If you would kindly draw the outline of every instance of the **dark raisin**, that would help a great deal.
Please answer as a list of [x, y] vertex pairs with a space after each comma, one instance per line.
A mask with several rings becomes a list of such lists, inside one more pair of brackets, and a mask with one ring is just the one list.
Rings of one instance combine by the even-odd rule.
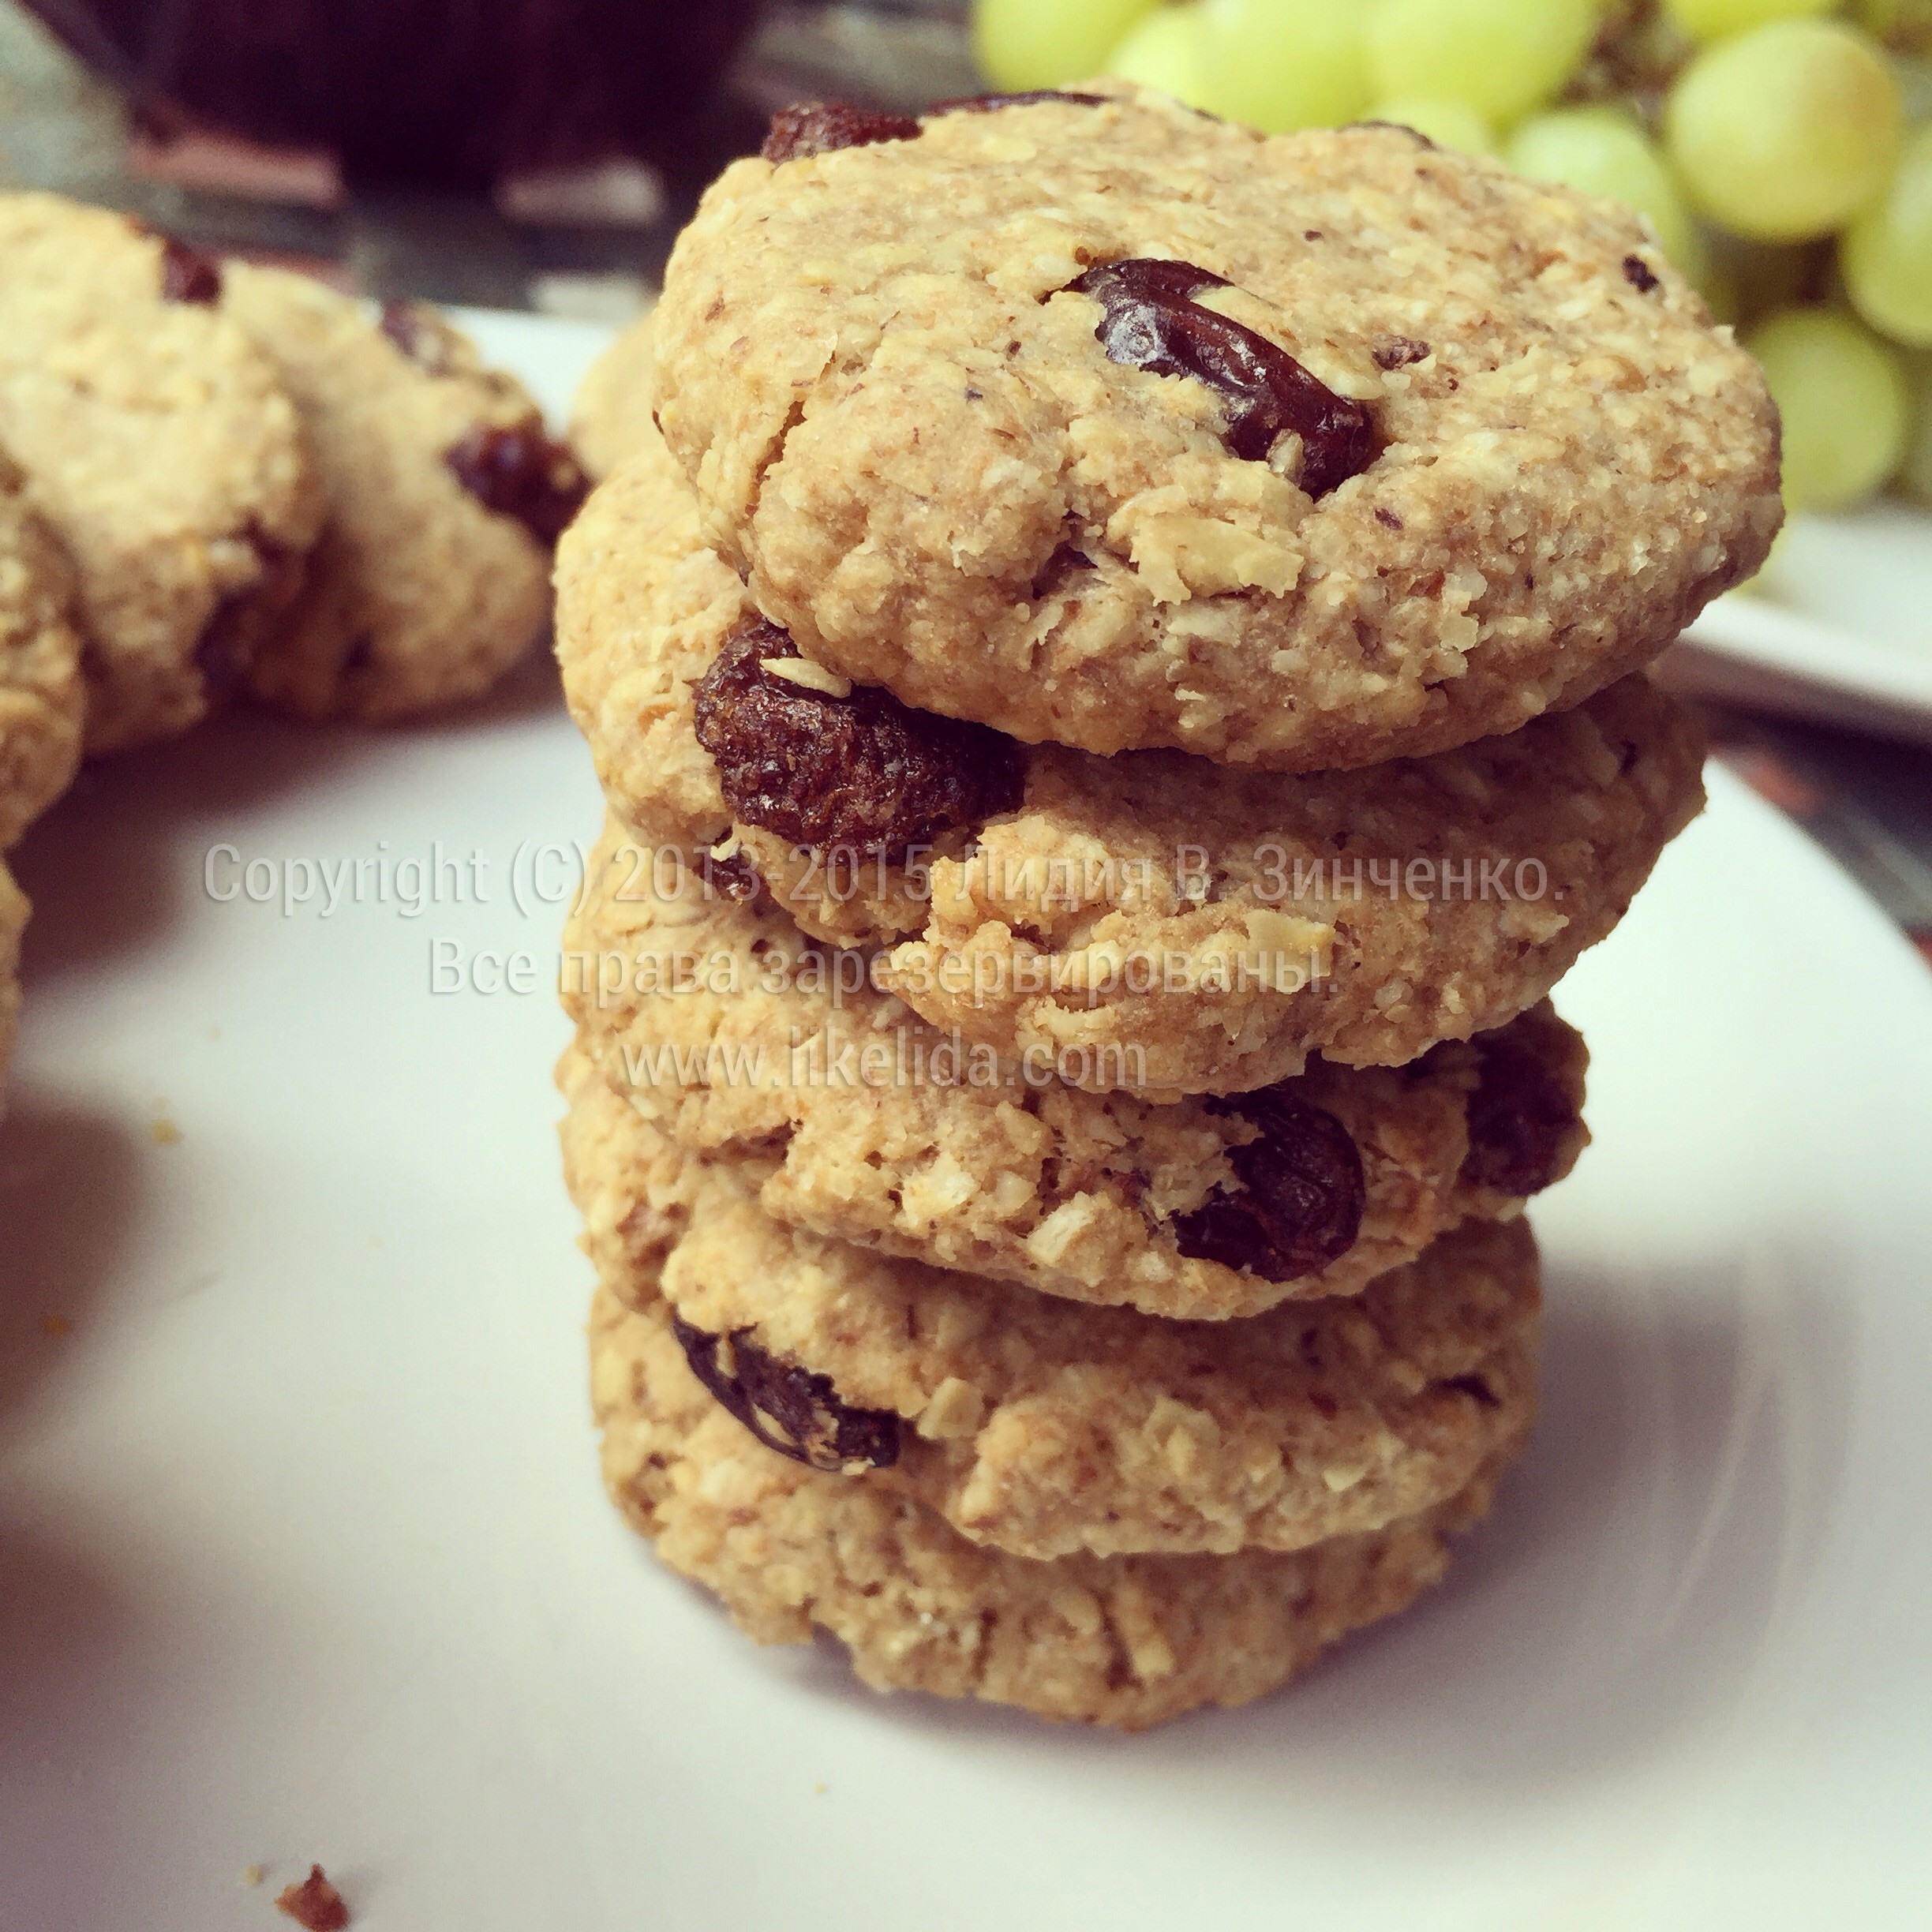
[[447, 375], [453, 365], [451, 331], [435, 310], [425, 304], [408, 300], [384, 302], [380, 313], [379, 325], [382, 333], [419, 369], [430, 376]]
[[260, 573], [252, 585], [223, 594], [206, 621], [193, 648], [193, 659], [211, 702], [219, 702], [234, 695], [243, 683], [260, 641], [266, 617], [287, 607], [299, 590], [307, 567], [303, 556], [289, 553], [251, 530], [246, 538], [260, 562]]
[[1639, 256], [1631, 254], [1623, 257], [1621, 266], [1625, 278], [1638, 292], [1649, 294], [1661, 286], [1660, 279]]
[[912, 117], [836, 102], [792, 105], [774, 113], [759, 153], [765, 160], [776, 163], [835, 150], [915, 137], [920, 131], [919, 122]]
[[1481, 1376], [1472, 1373], [1447, 1378], [1442, 1386], [1469, 1395], [1484, 1408], [1494, 1409], [1500, 1406], [1500, 1399]]
[[587, 480], [568, 450], [548, 437], [539, 419], [534, 416], [510, 427], [477, 426], [445, 453], [444, 462], [469, 492], [491, 511], [516, 518], [541, 543], [553, 544], [572, 520], [588, 489]]
[[987, 728], [909, 709], [882, 690], [859, 687], [841, 698], [796, 684], [762, 668], [765, 661], [799, 656], [788, 634], [762, 617], [752, 616], [732, 631], [694, 691], [697, 737], [717, 762], [724, 796], [737, 819], [772, 831], [799, 845], [893, 858], [944, 832], [1017, 807], [1023, 792], [1024, 757], [1015, 743]]
[[1318, 1271], [1346, 1253], [1357, 1239], [1365, 1200], [1365, 1181], [1360, 1151], [1346, 1129], [1335, 1116], [1297, 1098], [1286, 1084], [1208, 1104], [1215, 1112], [1237, 1114], [1261, 1130], [1256, 1140], [1230, 1151], [1229, 1159], [1242, 1191], [1218, 1195], [1173, 1222], [1178, 1248], [1183, 1255], [1251, 1271], [1270, 1281], [1287, 1282]]
[[249, 630], [245, 620], [251, 593], [230, 593], [220, 598], [195, 643], [193, 658], [211, 702], [219, 702], [233, 695], [240, 686], [249, 668], [249, 654], [243, 641]]
[[1575, 1129], [1578, 1115], [1568, 1093], [1537, 1054], [1505, 1032], [1473, 1040], [1478, 1057], [1478, 1084], [1468, 1103], [1469, 1150], [1461, 1171], [1465, 1181], [1510, 1194], [1527, 1197], [1552, 1183], [1566, 1143]]
[[180, 303], [205, 305], [218, 302], [223, 292], [223, 276], [220, 262], [215, 256], [170, 236], [162, 238], [162, 291], [165, 299]]
[[1379, 367], [1389, 372], [1426, 359], [1432, 352], [1428, 343], [1393, 335], [1379, 338], [1372, 351], [1372, 358]]
[[1103, 315], [1095, 332], [1110, 361], [1162, 375], [1193, 376], [1214, 389], [1229, 406], [1225, 439], [1237, 457], [1262, 461], [1282, 436], [1293, 431], [1303, 439], [1301, 488], [1317, 498], [1368, 467], [1377, 453], [1372, 420], [1364, 406], [1336, 395], [1286, 351], [1250, 329], [1193, 303], [1190, 298], [1200, 290], [1228, 286], [1221, 277], [1184, 262], [1137, 257], [1090, 268], [1067, 286], [1100, 304]]
[[718, 1402], [762, 1443], [778, 1453], [821, 1470], [838, 1473], [855, 1462], [885, 1469], [897, 1462], [900, 1449], [900, 1417], [893, 1411], [854, 1407], [840, 1401], [830, 1378], [784, 1363], [758, 1346], [744, 1328], [720, 1337], [694, 1327], [673, 1315], [672, 1329], [695, 1376]]
[[763, 879], [742, 853], [734, 853], [723, 858], [706, 852], [701, 863], [702, 876], [708, 891], [735, 903], [747, 904], [757, 901], [763, 886]]
[[1009, 107], [1054, 101], [1083, 105], [1104, 105], [1104, 97], [1054, 89], [1041, 89], [1009, 93], [992, 93], [942, 100], [928, 110], [934, 115], [959, 112], [987, 113]]

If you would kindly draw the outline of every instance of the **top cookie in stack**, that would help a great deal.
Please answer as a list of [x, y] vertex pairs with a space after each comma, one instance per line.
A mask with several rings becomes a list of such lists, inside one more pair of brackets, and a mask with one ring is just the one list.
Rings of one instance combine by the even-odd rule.
[[1777, 419], [1761, 376], [1631, 214], [1378, 124], [1266, 138], [1111, 82], [1082, 93], [989, 99], [910, 121], [834, 108], [782, 116], [763, 157], [739, 162], [716, 182], [673, 253], [657, 320], [658, 417], [718, 549], [808, 661], [924, 710], [1100, 754], [1160, 746], [1279, 772], [1345, 769], [1441, 751], [1578, 704], [1657, 654], [1712, 596], [1756, 570], [1779, 524]]

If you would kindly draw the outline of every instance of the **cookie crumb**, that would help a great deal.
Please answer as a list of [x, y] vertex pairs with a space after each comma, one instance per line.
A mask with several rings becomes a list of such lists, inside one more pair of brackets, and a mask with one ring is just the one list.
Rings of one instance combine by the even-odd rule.
[[349, 1911], [340, 1895], [319, 1866], [313, 1863], [306, 1879], [284, 1888], [275, 1901], [278, 1910], [303, 1926], [306, 1932], [340, 1932], [350, 1923]]
[[68, 1319], [57, 1312], [50, 1312], [42, 1315], [41, 1322], [42, 1332], [50, 1339], [61, 1339], [72, 1333], [72, 1325]]
[[242, 1884], [250, 1888], [259, 1887], [264, 1882], [266, 1874], [266, 1867], [259, 1863], [245, 1866], [241, 1874]]
[[167, 1147], [179, 1144], [183, 1139], [182, 1130], [171, 1119], [164, 1115], [159, 1115], [152, 1121], [149, 1129], [150, 1140], [157, 1147]]

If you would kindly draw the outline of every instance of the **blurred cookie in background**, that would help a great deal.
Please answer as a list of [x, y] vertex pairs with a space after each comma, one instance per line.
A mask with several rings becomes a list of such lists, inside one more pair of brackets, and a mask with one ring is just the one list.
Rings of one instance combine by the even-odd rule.
[[321, 497], [298, 416], [270, 358], [213, 306], [219, 287], [202, 258], [117, 215], [43, 194], [0, 195], [0, 438], [28, 478], [28, 501], [54, 530], [75, 563], [90, 755], [172, 736], [195, 724], [245, 678], [256, 650], [300, 587], [303, 558], [320, 526]]
[[80, 642], [72, 623], [73, 569], [53, 532], [28, 504], [25, 477], [3, 452], [0, 452], [0, 851], [11, 846], [37, 815], [66, 790], [80, 761], [85, 699], [80, 672]]
[[485, 369], [470, 340], [424, 304], [391, 304], [375, 319], [362, 305], [305, 276], [231, 263], [218, 267], [221, 310], [271, 356], [301, 414], [320, 475], [327, 512], [301, 594], [248, 676], [253, 695], [298, 717], [384, 722], [409, 717], [481, 695], [533, 646], [549, 622], [551, 547], [581, 500], [585, 482], [574, 458], [548, 436], [537, 403], [515, 378]]

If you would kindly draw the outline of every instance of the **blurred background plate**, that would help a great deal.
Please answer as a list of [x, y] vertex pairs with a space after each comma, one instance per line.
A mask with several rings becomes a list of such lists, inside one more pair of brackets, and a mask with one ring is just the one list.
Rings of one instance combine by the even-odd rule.
[[1932, 516], [1904, 504], [1882, 502], [1852, 515], [1794, 517], [1766, 570], [1750, 590], [1721, 598], [1694, 626], [1670, 664], [1679, 687], [1722, 701], [1874, 732], [1932, 746]]

